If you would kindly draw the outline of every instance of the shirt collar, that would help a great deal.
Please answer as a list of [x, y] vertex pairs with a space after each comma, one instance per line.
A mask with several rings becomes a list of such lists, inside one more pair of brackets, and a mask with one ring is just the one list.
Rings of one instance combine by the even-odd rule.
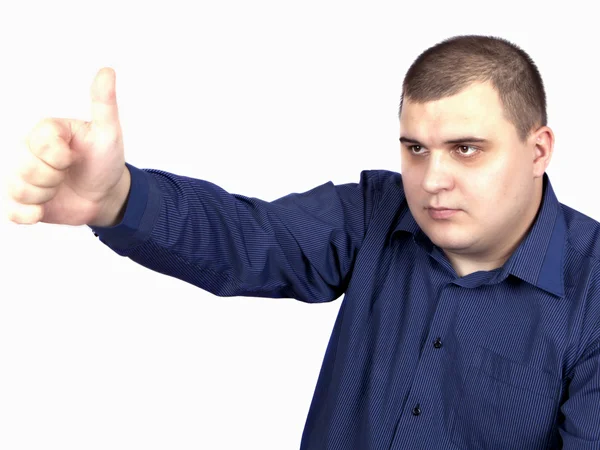
[[[564, 249], [566, 237], [566, 223], [562, 210], [553, 189], [548, 175], [544, 172], [543, 179], [543, 193], [541, 205], [533, 225], [529, 232], [503, 266], [499, 274], [499, 279], [504, 279], [509, 273], [548, 292], [560, 297], [564, 297], [564, 279], [563, 275], [564, 255]], [[416, 241], [426, 242], [429, 248], [433, 245], [418, 225], [406, 204], [405, 211], [390, 237], [400, 231], [405, 231], [411, 233]]]

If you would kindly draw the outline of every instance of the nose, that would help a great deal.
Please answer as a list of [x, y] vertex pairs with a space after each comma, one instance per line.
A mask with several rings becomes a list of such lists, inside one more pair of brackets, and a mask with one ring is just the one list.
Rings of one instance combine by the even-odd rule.
[[431, 194], [435, 194], [442, 190], [450, 190], [453, 186], [453, 180], [450, 172], [451, 161], [446, 161], [442, 152], [432, 152], [426, 162], [425, 171], [422, 181], [422, 188], [427, 192]]

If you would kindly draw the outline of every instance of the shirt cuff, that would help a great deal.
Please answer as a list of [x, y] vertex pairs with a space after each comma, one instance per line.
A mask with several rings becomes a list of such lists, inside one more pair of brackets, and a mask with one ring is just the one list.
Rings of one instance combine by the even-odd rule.
[[122, 221], [114, 226], [110, 227], [88, 226], [101, 241], [115, 251], [123, 256], [135, 247], [146, 241], [149, 237], [159, 213], [162, 196], [158, 185], [151, 174], [128, 163], [124, 163], [131, 173], [131, 183], [124, 215]]

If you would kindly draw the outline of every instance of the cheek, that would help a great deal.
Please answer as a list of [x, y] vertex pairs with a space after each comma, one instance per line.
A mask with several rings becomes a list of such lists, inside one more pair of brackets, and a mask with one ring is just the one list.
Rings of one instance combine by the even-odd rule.
[[416, 170], [411, 170], [402, 172], [402, 180], [405, 193], [407, 198], [409, 202], [420, 195], [421, 187], [419, 176]]
[[510, 176], [503, 178], [503, 174], [497, 174], [496, 176], [484, 177], [478, 177], [473, 180], [465, 194], [465, 201], [470, 217], [481, 227], [492, 232], [503, 228], [506, 222], [507, 218], [513, 215], [520, 204], [518, 184], [513, 183]]
[[410, 187], [405, 185], [405, 195], [407, 203], [413, 215], [418, 214], [418, 210], [419, 210], [418, 206], [421, 202], [419, 198], [419, 193]]
[[464, 201], [463, 206], [471, 220], [472, 220], [486, 227], [491, 225], [495, 222], [498, 215], [502, 215], [504, 204], [507, 200], [506, 196], [507, 192], [504, 187], [506, 185], [500, 183], [496, 180], [491, 179], [484, 176], [476, 176], [470, 178], [469, 182], [457, 186], [459, 194], [459, 200]]
[[519, 182], [520, 174], [515, 171], [507, 157], [505, 160], [499, 158], [477, 171], [474, 171], [469, 178], [470, 192], [477, 197], [477, 203], [486, 210], [491, 211], [502, 208], [504, 204], [512, 202], [516, 194], [520, 189]]

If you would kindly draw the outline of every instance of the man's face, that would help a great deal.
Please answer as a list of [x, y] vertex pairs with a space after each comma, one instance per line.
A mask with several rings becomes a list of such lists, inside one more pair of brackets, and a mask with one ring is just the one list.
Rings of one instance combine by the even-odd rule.
[[[421, 104], [412, 103], [405, 99], [400, 119], [401, 140], [411, 139], [401, 143], [401, 171], [408, 205], [417, 223], [434, 244], [450, 253], [479, 257], [494, 256], [503, 251], [525, 230], [537, 211], [539, 203], [535, 204], [536, 182], [534, 175], [535, 137], [531, 134], [526, 143], [520, 142], [515, 126], [504, 118], [499, 96], [490, 84], [477, 83], [456, 95]], [[451, 215], [442, 212], [434, 213], [429, 207], [456, 209]], [[541, 187], [541, 178], [537, 176], [537, 187]], [[484, 143], [470, 138], [486, 139]]]

